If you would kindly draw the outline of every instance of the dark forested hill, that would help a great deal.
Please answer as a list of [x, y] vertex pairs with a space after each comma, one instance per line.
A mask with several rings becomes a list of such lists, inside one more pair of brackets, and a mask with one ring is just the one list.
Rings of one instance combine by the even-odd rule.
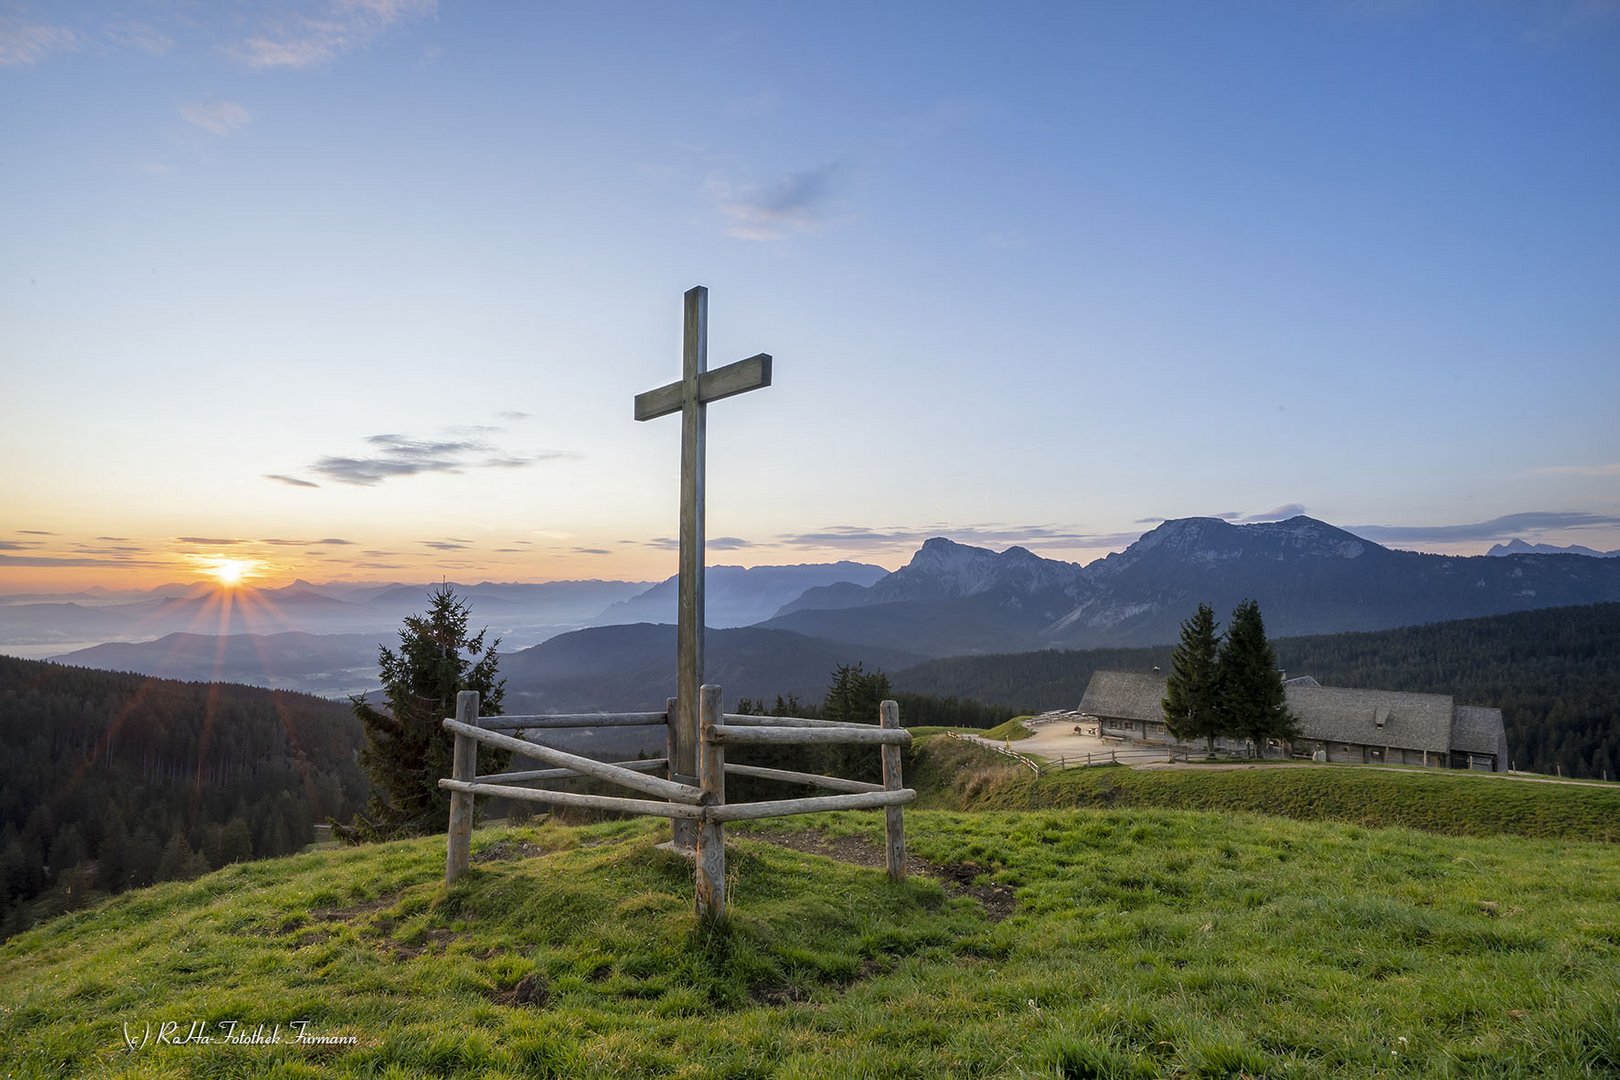
[[[1548, 609], [1379, 631], [1276, 639], [1279, 663], [1292, 675], [1310, 675], [1327, 685], [1453, 694], [1458, 702], [1503, 708], [1512, 760], [1519, 769], [1586, 777], [1620, 777], [1620, 603]], [[1076, 707], [1093, 672], [1100, 669], [1144, 670], [1169, 664], [1170, 646], [1147, 648], [1041, 652], [939, 659], [892, 674], [896, 689], [953, 697], [970, 697], [1027, 711]]]
[[186, 683], [0, 656], [0, 900], [0, 936], [8, 935], [41, 917], [82, 905], [104, 895], [165, 879], [189, 877], [232, 861], [287, 854], [310, 842], [313, 824], [332, 816], [348, 819], [365, 793], [365, 781], [354, 759], [362, 733], [348, 706], [300, 694], [223, 684]]

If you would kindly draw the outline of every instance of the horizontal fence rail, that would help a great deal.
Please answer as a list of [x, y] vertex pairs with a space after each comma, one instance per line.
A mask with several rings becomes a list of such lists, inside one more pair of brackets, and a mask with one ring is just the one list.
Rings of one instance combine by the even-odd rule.
[[910, 732], [903, 729], [887, 729], [876, 727], [801, 728], [797, 727], [774, 727], [728, 724], [717, 724], [708, 729], [709, 735], [716, 743], [727, 745], [887, 744], [892, 745], [910, 745], [912, 740]]
[[727, 762], [725, 768], [726, 775], [738, 775], [807, 785], [835, 791], [852, 792], [884, 791], [883, 785], [835, 777]]
[[851, 722], [792, 717], [782, 717], [747, 714], [723, 714], [721, 721], [729, 725], [746, 725], [768, 727], [844, 729], [865, 730], [881, 730], [879, 725]]
[[[580, 778], [583, 774], [572, 768], [552, 768], [554, 769], [507, 772], [496, 774], [482, 775], [475, 778], [476, 783], [512, 783]], [[651, 758], [608, 763], [617, 767], [639, 772], [656, 772], [664, 769], [668, 763], [668, 758]]]
[[477, 720], [477, 726], [487, 730], [555, 729], [560, 728], [659, 726], [667, 723], [667, 715], [663, 712], [530, 715], [510, 715], [483, 717]]
[[698, 820], [706, 808], [688, 804], [546, 790], [497, 784], [471, 783], [441, 778], [439, 785], [442, 789], [473, 795], [483, 795], [550, 804], [577, 806], [636, 814]]
[[714, 805], [702, 808], [703, 820], [725, 822], [829, 811], [876, 808], [900, 805], [914, 801], [917, 793], [911, 789], [898, 789], [797, 799]]

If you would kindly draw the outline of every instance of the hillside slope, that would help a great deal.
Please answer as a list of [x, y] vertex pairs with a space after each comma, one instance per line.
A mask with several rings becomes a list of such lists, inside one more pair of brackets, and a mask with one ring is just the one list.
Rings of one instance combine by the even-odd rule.
[[[732, 831], [732, 922], [704, 932], [693, 923], [690, 866], [654, 847], [667, 828], [644, 822], [478, 832], [472, 872], [445, 892], [440, 838], [232, 867], [192, 883], [161, 886], [52, 923], [0, 946], [0, 1074], [81, 1076], [442, 1075], [598, 1077], [709, 1076], [1143, 1076], [1608, 1075], [1620, 1066], [1620, 910], [1611, 902], [1620, 862], [1616, 845], [1434, 837], [1405, 831], [1196, 813], [1054, 811], [1038, 813], [908, 813], [911, 848], [947, 880], [1011, 890], [1013, 906], [984, 907], [974, 889], [920, 877], [892, 887], [881, 873], [762, 842], [773, 830]], [[779, 823], [837, 844], [877, 842], [882, 816], [868, 813]], [[157, 1041], [164, 1019], [212, 1039], [178, 1046]], [[231, 1024], [282, 1042], [255, 1046], [222, 1041]], [[305, 1034], [347, 1042], [318, 1045], [293, 1041], [301, 1021]]]

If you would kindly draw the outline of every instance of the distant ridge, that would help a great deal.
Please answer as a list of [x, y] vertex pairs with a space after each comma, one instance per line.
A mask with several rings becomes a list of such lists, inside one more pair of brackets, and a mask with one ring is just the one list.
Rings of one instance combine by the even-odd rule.
[[1620, 558], [1620, 549], [1604, 552], [1580, 545], [1557, 546], [1539, 543], [1531, 544], [1516, 538], [1507, 542], [1494, 545], [1487, 551], [1487, 556], [1496, 557], [1526, 554], [1571, 555], [1600, 558]]
[[1392, 550], [1316, 519], [1298, 515], [1284, 521], [1237, 525], [1213, 517], [1167, 520], [1124, 550], [1086, 566], [1042, 558], [1016, 546], [1000, 553], [936, 538], [926, 542], [908, 565], [863, 590], [844, 588], [809, 593], [761, 626], [938, 656], [1057, 647], [1114, 647], [1174, 642], [1181, 622], [1202, 602], [1210, 603], [1222, 618], [1243, 599], [1257, 599], [1273, 636], [1387, 628], [1524, 610], [1620, 600], [1620, 560], [1581, 558], [1535, 559], [1447, 556]]

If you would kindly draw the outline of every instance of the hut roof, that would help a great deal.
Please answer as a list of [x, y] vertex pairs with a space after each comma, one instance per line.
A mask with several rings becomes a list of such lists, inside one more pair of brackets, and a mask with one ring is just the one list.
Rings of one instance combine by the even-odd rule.
[[1143, 721], [1164, 721], [1162, 702], [1166, 692], [1167, 675], [1155, 672], [1097, 671], [1092, 675], [1080, 704], [1080, 711], [1096, 716]]
[[1289, 707], [1299, 717], [1302, 738], [1341, 743], [1393, 747], [1443, 753], [1449, 751], [1454, 708], [1452, 696], [1350, 688], [1289, 686], [1284, 689]]
[[1501, 709], [1479, 706], [1457, 706], [1452, 732], [1452, 748], [1459, 751], [1473, 753], [1505, 755], [1505, 731]]

